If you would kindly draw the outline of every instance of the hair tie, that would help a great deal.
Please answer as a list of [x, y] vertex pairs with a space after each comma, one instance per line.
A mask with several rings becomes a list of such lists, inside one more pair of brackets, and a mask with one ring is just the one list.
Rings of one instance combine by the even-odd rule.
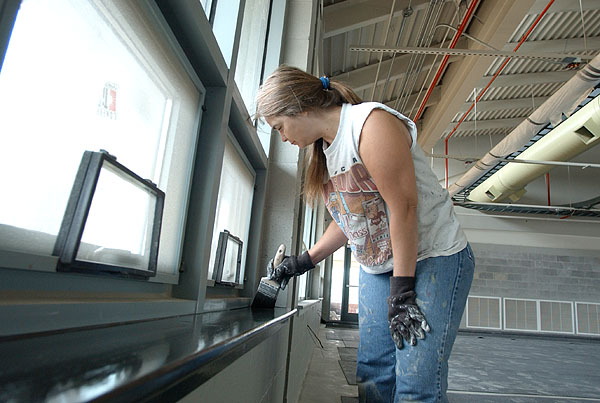
[[330, 88], [330, 81], [328, 77], [326, 76], [319, 77], [322, 84], [324, 90], [329, 90]]

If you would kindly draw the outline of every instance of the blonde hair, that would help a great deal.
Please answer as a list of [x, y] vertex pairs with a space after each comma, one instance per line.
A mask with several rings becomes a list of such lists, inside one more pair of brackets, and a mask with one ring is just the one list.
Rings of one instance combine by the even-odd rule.
[[[339, 106], [345, 103], [358, 104], [362, 101], [351, 88], [342, 83], [330, 80], [328, 89], [324, 89], [322, 80], [297, 68], [283, 65], [277, 68], [264, 82], [259, 88], [256, 98], [256, 118], [268, 118], [278, 116], [294, 116], [306, 111], [324, 109], [334, 106]], [[323, 152], [323, 139], [318, 139], [308, 150], [308, 165], [306, 171], [304, 190], [307, 200], [312, 203], [322, 191], [322, 186], [327, 174], [326, 158]]]

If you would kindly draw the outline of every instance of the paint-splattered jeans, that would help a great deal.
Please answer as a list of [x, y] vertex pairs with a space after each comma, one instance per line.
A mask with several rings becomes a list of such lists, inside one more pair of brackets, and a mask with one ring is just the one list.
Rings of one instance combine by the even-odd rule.
[[360, 270], [359, 317], [360, 340], [357, 361], [357, 379], [360, 402], [447, 402], [446, 392], [447, 388], [448, 361], [463, 313], [474, 272], [474, 259], [472, 249], [468, 246], [462, 251], [450, 256], [429, 258], [417, 263], [415, 289], [417, 297], [417, 303], [431, 328], [431, 332], [422, 340], [417, 340], [416, 346], [411, 346], [404, 342], [404, 349], [397, 349], [390, 335], [387, 313], [388, 308], [386, 299], [389, 295], [389, 277], [392, 273], [373, 275]]

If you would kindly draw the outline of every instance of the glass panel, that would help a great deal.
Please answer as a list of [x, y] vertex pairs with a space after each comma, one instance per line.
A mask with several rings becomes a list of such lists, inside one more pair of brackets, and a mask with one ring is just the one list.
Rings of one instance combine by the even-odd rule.
[[353, 254], [351, 254], [351, 261], [349, 277], [349, 290], [348, 309], [348, 313], [358, 314], [359, 290], [359, 275], [360, 265], [355, 259]]
[[155, 209], [156, 197], [145, 189], [142, 184], [132, 179], [115, 168], [109, 163], [105, 162], [102, 167], [84, 230], [80, 247], [77, 256], [77, 260], [105, 263], [142, 270], [148, 270], [152, 232]]
[[254, 188], [254, 174], [239, 154], [231, 140], [227, 138], [225, 147], [216, 212], [212, 241], [208, 278], [212, 278], [214, 265], [220, 232], [227, 230], [243, 242], [243, 246], [240, 281], [243, 281], [245, 264]]
[[[177, 274], [186, 205], [195, 140], [194, 129], [198, 119], [199, 92], [187, 75], [165, 39], [143, 18], [136, 2], [47, 0], [23, 0], [21, 4], [0, 76], [0, 184], [11, 192], [0, 199], [0, 225], [22, 232], [24, 238], [37, 236], [36, 242], [20, 242], [18, 250], [50, 255], [83, 151], [107, 150], [135, 173], [156, 183], [166, 194], [158, 266], [160, 272]], [[10, 241], [0, 234], [0, 246], [9, 247]]]
[[271, 138], [271, 127], [262, 119], [257, 120], [257, 133], [262, 146], [265, 153], [268, 157], [270, 148]]
[[298, 300], [302, 300], [306, 299], [307, 295], [306, 296], [307, 290], [308, 272], [307, 272], [298, 277]]
[[211, 0], [200, 0], [200, 2], [202, 5], [202, 6], [208, 20], [210, 18], [211, 6], [212, 8], [213, 1]]
[[269, 7], [270, 0], [255, 0], [253, 1], [246, 1], [245, 5], [235, 77], [235, 81], [240, 91], [243, 100], [250, 115], [253, 115], [255, 111], [254, 99], [260, 80], [268, 19]]
[[[3, 185], [20, 197], [0, 198], [0, 222], [26, 229], [57, 234], [71, 188], [83, 151], [105, 149], [117, 156], [132, 170], [143, 177], [153, 178], [168, 97], [99, 14], [95, 8], [83, 1], [74, 2], [61, 0], [50, 2], [29, 0], [22, 3], [12, 36], [0, 78], [0, 109], [3, 113], [0, 122], [0, 132], [6, 134], [1, 141], [0, 173]], [[45, 63], [41, 66], [38, 60], [60, 60], [60, 63]], [[19, 171], [18, 175], [9, 175], [16, 167]], [[13, 150], [27, 150], [27, 153], [18, 153]]]
[[213, 31], [224, 58], [228, 67], [230, 67], [233, 50], [234, 37], [235, 37], [239, 6], [239, 0], [228, 0], [224, 1], [217, 1], [216, 6], [215, 16], [213, 24]]
[[330, 320], [341, 320], [342, 302], [342, 294], [344, 286], [344, 266], [345, 246], [339, 249], [333, 254], [332, 259], [331, 295], [330, 300]]
[[227, 245], [225, 253], [223, 268], [223, 272], [222, 276], [221, 281], [231, 283], [235, 283], [237, 270], [237, 265], [238, 253], [240, 246], [240, 244], [234, 240], [228, 237], [227, 241]]

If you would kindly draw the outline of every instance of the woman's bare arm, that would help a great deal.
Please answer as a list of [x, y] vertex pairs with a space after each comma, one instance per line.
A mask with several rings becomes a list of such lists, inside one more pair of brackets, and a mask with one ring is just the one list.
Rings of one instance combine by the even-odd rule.
[[418, 247], [417, 216], [417, 194], [415, 173], [410, 149], [412, 140], [405, 124], [396, 117], [385, 111], [376, 109], [368, 117], [363, 127], [359, 147], [360, 156], [366, 168], [372, 177], [382, 197], [386, 203], [390, 214], [389, 218], [394, 267], [393, 276], [414, 276], [415, 272]]
[[315, 265], [330, 255], [346, 243], [347, 239], [345, 235], [339, 227], [336, 222], [332, 221], [329, 225], [326, 231], [310, 250], [308, 252], [312, 262]]

